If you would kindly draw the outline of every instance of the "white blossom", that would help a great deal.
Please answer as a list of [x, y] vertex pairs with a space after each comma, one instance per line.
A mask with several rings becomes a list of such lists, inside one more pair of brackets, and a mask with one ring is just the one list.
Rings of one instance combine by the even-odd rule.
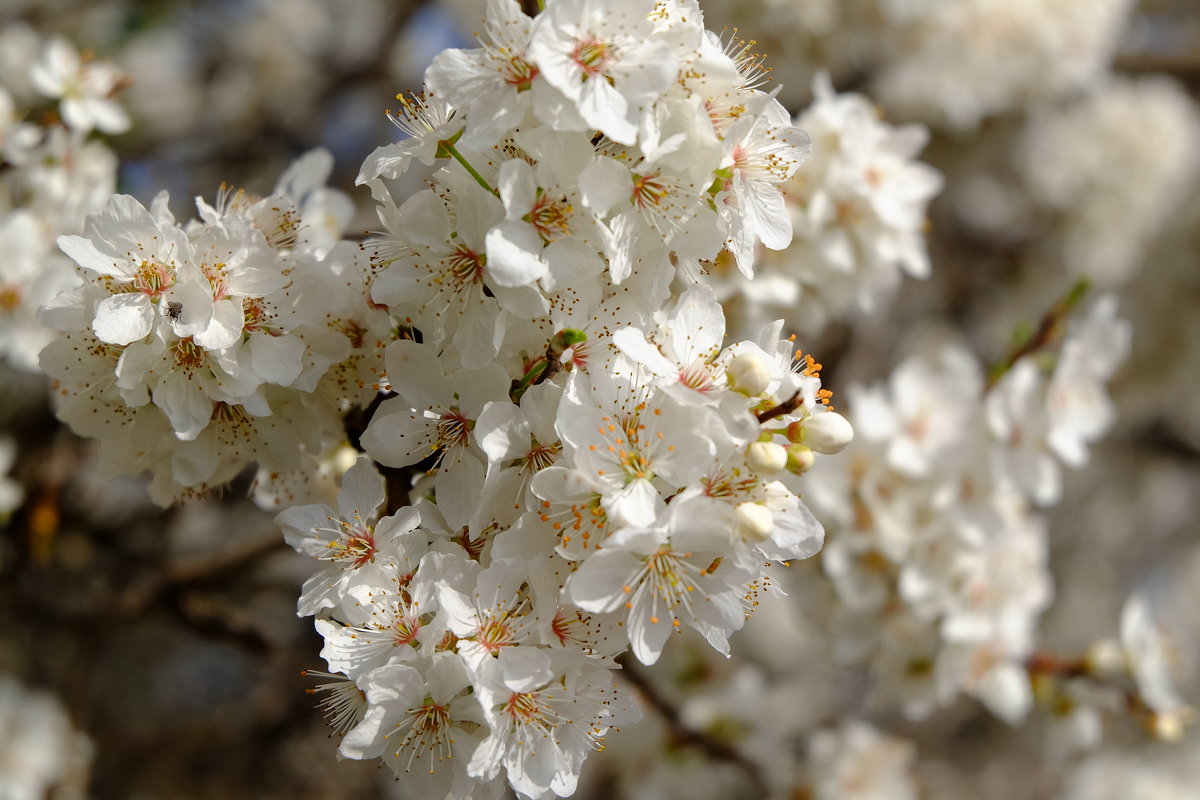
[[46, 96], [60, 100], [63, 117], [69, 126], [84, 134], [95, 128], [109, 134], [119, 134], [129, 129], [130, 121], [124, 110], [111, 96], [118, 88], [124, 76], [115, 66], [106, 62], [85, 62], [72, 44], [56, 36], [45, 43], [41, 59], [31, 71], [31, 78], [36, 89]]
[[53, 695], [31, 690], [9, 674], [1, 674], [0, 679], [0, 764], [0, 783], [6, 798], [13, 800], [38, 800], [52, 793], [61, 792], [65, 795], [84, 796], [94, 745], [84, 734], [74, 729], [62, 704]]

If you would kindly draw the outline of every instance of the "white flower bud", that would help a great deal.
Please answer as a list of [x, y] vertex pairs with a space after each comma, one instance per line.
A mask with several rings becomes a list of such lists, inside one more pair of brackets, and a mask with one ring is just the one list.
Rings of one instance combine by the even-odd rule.
[[328, 458], [327, 462], [336, 475], [344, 475], [357, 461], [359, 454], [353, 447], [347, 445], [339, 448], [333, 455]]
[[1151, 734], [1160, 741], [1174, 743], [1181, 741], [1186, 730], [1185, 722], [1182, 716], [1176, 712], [1168, 711], [1153, 713], [1147, 721], [1147, 726]]
[[1092, 674], [1103, 677], [1110, 678], [1123, 676], [1127, 670], [1125, 654], [1119, 642], [1111, 638], [1097, 640], [1088, 648], [1084, 656], [1084, 662], [1087, 669]]
[[799, 444], [794, 444], [787, 448], [788, 457], [787, 464], [787, 468], [789, 472], [799, 475], [810, 469], [815, 461], [815, 457], [812, 449], [805, 445]]
[[804, 443], [817, 452], [828, 455], [838, 453], [853, 440], [853, 429], [847, 419], [836, 412], [825, 412], [812, 415], [804, 421]]
[[760, 475], [768, 476], [776, 474], [785, 469], [787, 465], [788, 456], [786, 448], [774, 442], [768, 442], [756, 441], [747, 448], [746, 461], [751, 470]]
[[736, 506], [736, 531], [743, 539], [753, 542], [762, 542], [769, 538], [774, 530], [774, 522], [772, 512], [761, 504], [753, 502], [743, 502]]
[[743, 353], [736, 356], [730, 361], [727, 371], [727, 378], [730, 388], [749, 397], [757, 396], [765, 390], [771, 380], [767, 362], [755, 353]]

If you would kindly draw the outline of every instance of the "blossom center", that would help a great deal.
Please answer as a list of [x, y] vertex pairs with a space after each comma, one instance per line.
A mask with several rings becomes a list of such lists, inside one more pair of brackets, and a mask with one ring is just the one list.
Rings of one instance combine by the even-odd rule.
[[174, 283], [170, 271], [165, 267], [155, 262], [143, 260], [136, 271], [133, 280], [134, 291], [140, 292], [152, 298], [157, 298]]
[[408, 760], [404, 767], [404, 772], [411, 772], [412, 763], [419, 757], [427, 754], [429, 758], [428, 774], [434, 774], [437, 763], [451, 759], [450, 747], [451, 741], [449, 734], [451, 720], [448, 707], [426, 698], [423, 704], [407, 710], [406, 714], [388, 736], [403, 731], [403, 737], [398, 744], [394, 752], [398, 759], [402, 751], [409, 750]]
[[678, 378], [681, 384], [698, 392], [704, 393], [714, 391], [717, 387], [717, 380], [708, 363], [701, 359], [697, 359], [690, 365], [680, 370]]
[[474, 425], [473, 421], [468, 419], [455, 407], [441, 415], [436, 425], [437, 437], [437, 449], [445, 449], [457, 445], [465, 445], [469, 443], [470, 432]]
[[648, 566], [655, 582], [659, 586], [669, 590], [665, 594], [670, 594], [681, 585], [683, 579], [678, 568], [678, 562], [675, 554], [665, 547], [649, 557]]
[[446, 104], [428, 97], [422, 93], [412, 93], [408, 95], [398, 94], [396, 98], [402, 106], [396, 113], [387, 112], [388, 119], [401, 130], [411, 137], [417, 138], [433, 132], [448, 122], [453, 115], [453, 110]]
[[543, 710], [536, 693], [513, 693], [505, 703], [503, 709], [513, 720], [519, 724], [542, 721], [544, 715]]
[[214, 301], [218, 301], [228, 296], [228, 291], [226, 269], [226, 264], [222, 262], [211, 264], [211, 266], [206, 264], [201, 267], [203, 273], [207, 279], [212, 292]]
[[422, 626], [419, 619], [414, 615], [403, 615], [396, 620], [393, 629], [393, 637], [392, 642], [394, 646], [410, 645], [414, 642]]
[[366, 330], [361, 324], [354, 320], [343, 320], [336, 326], [336, 330], [343, 334], [348, 339], [355, 350], [361, 349], [365, 342]]
[[[596, 494], [585, 503], [572, 505], [567, 513], [570, 519], [551, 523], [554, 530], [561, 533], [563, 545], [569, 545], [577, 536], [582, 540], [581, 547], [585, 550], [606, 536], [608, 527], [607, 514], [602, 505], [601, 496]], [[542, 514], [542, 521], [551, 521], [550, 514]]]
[[[616, 454], [630, 480], [639, 479], [651, 480], [654, 476], [652, 469], [651, 459], [642, 453], [640, 432], [645, 428], [637, 414], [632, 414], [623, 418], [621, 426], [625, 438], [618, 437], [613, 443], [618, 446]], [[627, 442], [628, 450], [623, 447]]]
[[570, 219], [573, 212], [573, 207], [565, 197], [552, 197], [547, 193], [539, 190], [539, 195], [530, 212], [525, 218], [535, 229], [542, 240], [547, 243], [559, 237], [571, 234]]
[[722, 473], [718, 475], [702, 478], [701, 482], [706, 496], [717, 498], [743, 497], [749, 495], [759, 482], [756, 477], [739, 478], [735, 475], [730, 473]]
[[551, 622], [551, 632], [563, 646], [572, 644], [582, 648], [584, 652], [594, 652], [587, 636], [591, 617], [578, 608], [560, 607]]
[[538, 73], [538, 69], [520, 56], [512, 56], [507, 62], [502, 70], [503, 81], [507, 84], [515, 87], [520, 91], [528, 90], [531, 86], [534, 79]]
[[376, 552], [373, 532], [368, 528], [360, 528], [352, 526], [348, 523], [342, 522], [345, 533], [341, 538], [330, 542], [328, 546], [334, 550], [333, 560], [352, 562], [354, 567], [360, 567], [372, 561]]
[[584, 79], [603, 74], [604, 70], [613, 60], [615, 55], [614, 48], [609, 44], [592, 37], [578, 42], [571, 54], [572, 59], [584, 74]]
[[634, 205], [642, 209], [652, 206], [657, 207], [670, 192], [669, 186], [656, 174], [648, 175], [634, 174], [633, 189], [631, 196], [631, 200]]
[[467, 554], [472, 560], [479, 561], [485, 546], [488, 540], [482, 535], [476, 538], [472, 538], [469, 528], [465, 525], [458, 534], [452, 538]]
[[296, 243], [299, 231], [302, 226], [300, 215], [292, 208], [273, 208], [266, 224], [261, 221], [255, 221], [254, 226], [263, 234], [269, 245], [274, 248], [288, 247]]
[[268, 332], [267, 327], [271, 317], [263, 307], [261, 299], [247, 299], [243, 299], [243, 327], [245, 331], [250, 333], [264, 331]]
[[861, 223], [865, 217], [864, 212], [856, 205], [850, 201], [840, 201], [835, 204], [835, 218], [838, 225], [846, 228], [853, 227]]
[[490, 654], [497, 654], [503, 647], [512, 645], [512, 630], [505, 620], [489, 618], [479, 626], [478, 641]]
[[531, 446], [522, 463], [522, 470], [528, 474], [532, 475], [550, 466], [554, 463], [562, 449], [561, 443], [557, 442], [546, 445], [541, 444], [538, 440], [531, 435]]
[[236, 428], [249, 429], [252, 425], [251, 417], [242, 406], [219, 401], [214, 406], [211, 421], [220, 424], [228, 424]]
[[205, 364], [206, 356], [204, 349], [195, 344], [190, 337], [176, 341], [174, 348], [174, 357], [177, 365], [187, 370], [194, 370]]
[[692, 608], [691, 594], [697, 587], [691, 575], [700, 576], [712, 573], [720, 564], [721, 558], [715, 559], [709, 567], [701, 569], [685, 560], [693, 554], [675, 552], [665, 545], [656, 552], [646, 557], [645, 564], [634, 577], [630, 585], [625, 587], [625, 593], [631, 597], [626, 603], [626, 607], [632, 609], [637, 603], [646, 609], [645, 603], [649, 602], [649, 622], [657, 625], [661, 619], [659, 615], [659, 601], [664, 602], [666, 611], [670, 614], [672, 626], [677, 628], [680, 624], [674, 610], [681, 607], [691, 612]]
[[[486, 261], [486, 255], [475, 252], [464, 244], [460, 244], [450, 255], [448, 259], [448, 273], [456, 286], [462, 286], [474, 283], [482, 283]], [[441, 283], [441, 278], [435, 278], [435, 283]]]
[[0, 311], [7, 312], [11, 312], [20, 307], [21, 301], [21, 295], [19, 287], [11, 285], [0, 286]]

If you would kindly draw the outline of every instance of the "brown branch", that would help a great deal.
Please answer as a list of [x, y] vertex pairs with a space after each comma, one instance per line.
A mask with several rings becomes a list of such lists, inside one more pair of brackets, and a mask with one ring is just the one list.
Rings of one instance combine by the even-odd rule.
[[533, 385], [538, 385], [544, 382], [562, 370], [563, 366], [560, 357], [564, 351], [555, 347], [555, 343], [553, 339], [548, 345], [545, 355], [545, 367], [542, 371], [533, 381]]
[[1134, 719], [1138, 720], [1155, 736], [1163, 735], [1156, 729], [1156, 722], [1173, 716], [1179, 725], [1189, 724], [1192, 716], [1190, 707], [1169, 712], [1161, 712], [1153, 707], [1136, 686], [1123, 685], [1126, 680], [1101, 673], [1090, 667], [1085, 658], [1065, 658], [1047, 654], [1035, 653], [1025, 661], [1025, 668], [1031, 679], [1039, 677], [1062, 680], [1078, 679], [1088, 681], [1097, 686], [1113, 692], [1121, 698], [1125, 708]]
[[1025, 339], [1018, 345], [998, 364], [993, 367], [989, 375], [984, 391], [990, 391], [1009, 370], [1022, 358], [1032, 354], [1048, 346], [1056, 337], [1066, 317], [1087, 291], [1090, 283], [1085, 279], [1081, 279], [1057, 302], [1044, 314], [1033, 334]]
[[797, 391], [787, 400], [779, 404], [756, 415], [757, 420], [761, 424], [777, 417], [785, 415], [794, 411], [802, 404], [801, 391]]
[[1116, 71], [1138, 73], [1169, 73], [1177, 76], [1194, 78], [1200, 75], [1200, 52], [1188, 52], [1160, 53], [1152, 51], [1139, 51], [1122, 54], [1115, 60], [1113, 67]]
[[1027, 671], [1032, 676], [1036, 675], [1069, 678], [1089, 675], [1089, 671], [1083, 659], [1069, 659], [1042, 653], [1035, 653], [1027, 659], [1025, 666]]

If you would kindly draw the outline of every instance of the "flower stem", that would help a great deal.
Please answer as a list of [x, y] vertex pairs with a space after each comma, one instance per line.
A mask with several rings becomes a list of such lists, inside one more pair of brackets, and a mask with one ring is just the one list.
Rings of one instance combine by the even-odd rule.
[[499, 195], [498, 191], [489, 184], [482, 176], [457, 149], [451, 140], [438, 141], [438, 150], [439, 154], [444, 153], [452, 157], [461, 164], [464, 168], [480, 185], [495, 195]]
[[566, 349], [587, 340], [585, 332], [575, 329], [564, 329], [556, 334], [549, 342], [545, 355], [537, 359], [519, 380], [514, 381], [509, 395], [513, 402], [518, 402], [529, 387], [543, 382], [563, 368], [560, 359]]

